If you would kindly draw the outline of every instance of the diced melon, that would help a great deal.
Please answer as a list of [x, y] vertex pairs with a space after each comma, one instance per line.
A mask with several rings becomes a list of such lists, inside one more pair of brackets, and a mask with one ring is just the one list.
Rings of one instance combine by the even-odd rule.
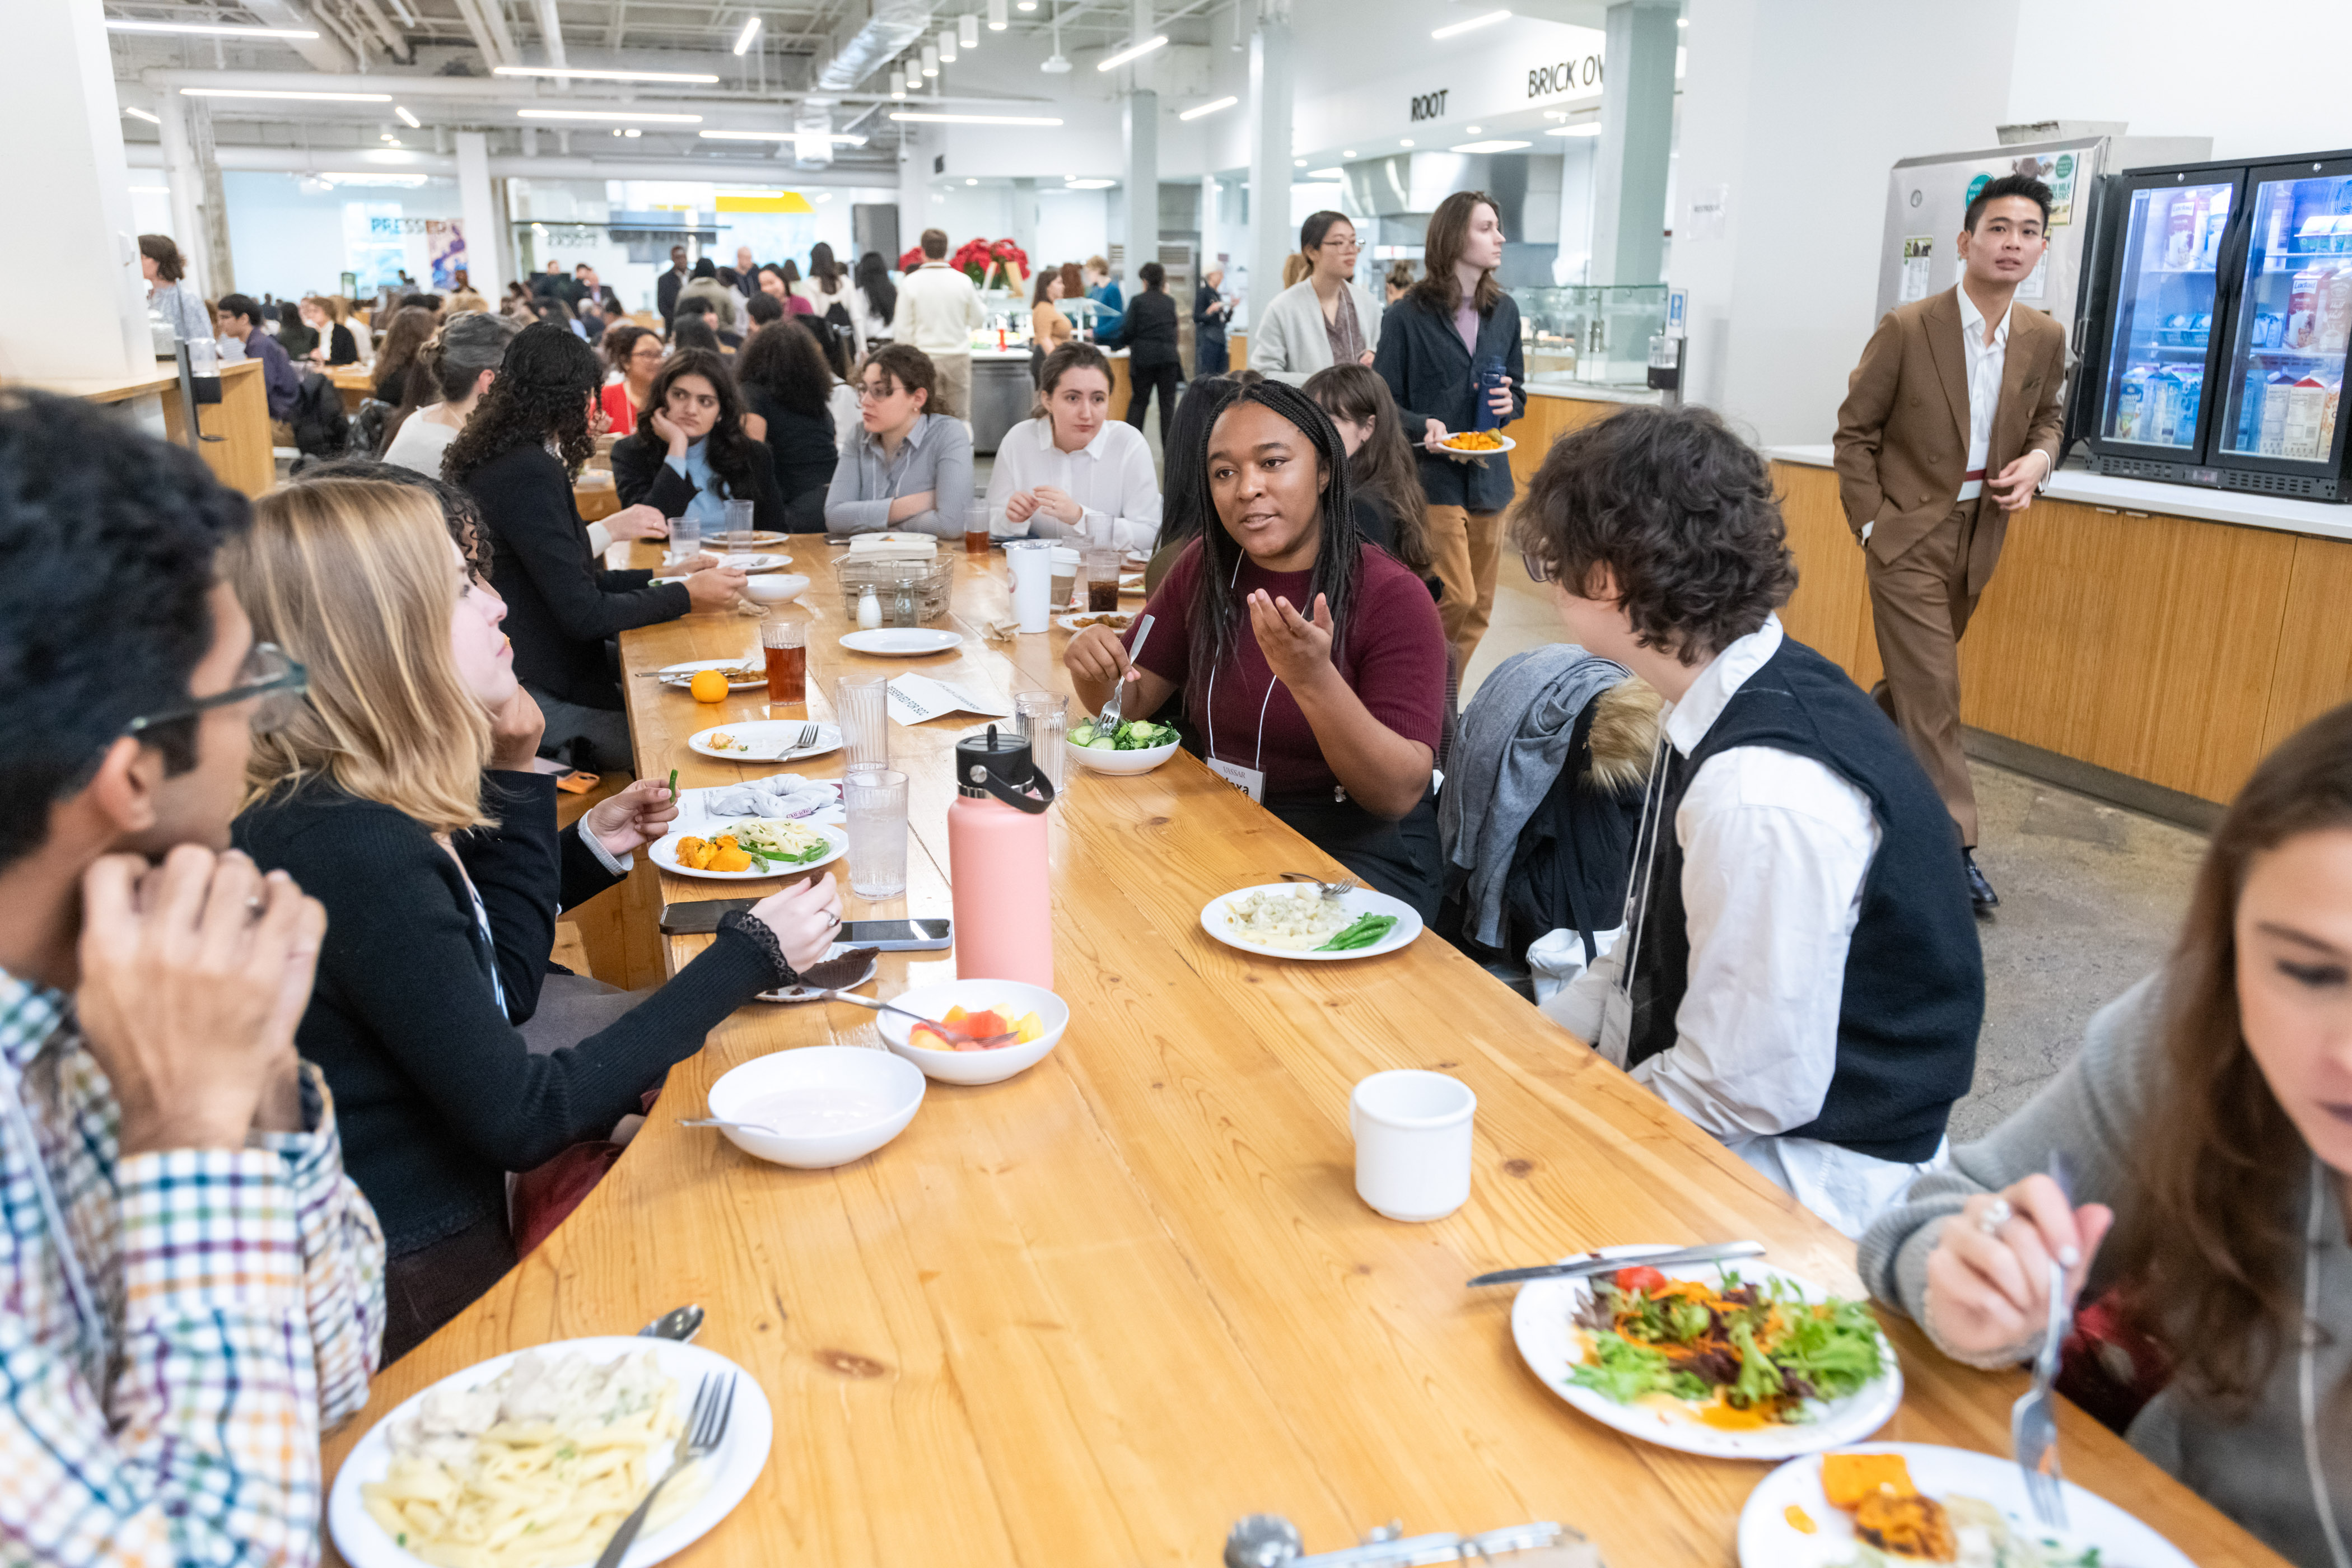
[[1045, 1031], [1038, 1014], [1033, 1011], [1024, 1015], [1013, 1026], [1017, 1033], [1017, 1043], [1030, 1043], [1041, 1037]]
[[943, 1016], [942, 1022], [951, 1026], [961, 1025], [970, 1015], [960, 1005], [951, 1005]]

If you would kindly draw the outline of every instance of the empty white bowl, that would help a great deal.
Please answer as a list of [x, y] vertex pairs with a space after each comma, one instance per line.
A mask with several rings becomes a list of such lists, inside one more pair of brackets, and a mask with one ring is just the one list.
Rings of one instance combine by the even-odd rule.
[[933, 1019], [942, 1018], [950, 1006], [961, 1005], [970, 1012], [993, 1008], [1017, 1017], [1034, 1010], [1045, 1028], [1038, 1039], [977, 1051], [938, 1050], [908, 1044], [913, 1021], [892, 1013], [877, 1015], [877, 1026], [889, 1049], [932, 1079], [962, 1085], [989, 1084], [1011, 1078], [1040, 1061], [1055, 1048], [1066, 1029], [1070, 1015], [1066, 1003], [1045, 988], [1007, 980], [958, 979], [911, 989], [887, 1000]]
[[1066, 738], [1065, 744], [1069, 753], [1087, 768], [1111, 774], [1139, 774], [1151, 771], [1168, 760], [1180, 748], [1180, 742], [1172, 742], [1161, 746], [1140, 750], [1113, 750], [1082, 746]]
[[797, 574], [758, 574], [748, 577], [742, 591], [751, 598], [765, 603], [787, 602], [795, 598], [808, 587], [811, 580], [808, 576]]
[[823, 1046], [781, 1050], [732, 1068], [710, 1087], [707, 1115], [734, 1122], [764, 1124], [775, 1131], [764, 1133], [731, 1126], [722, 1130], [729, 1141], [756, 1157], [796, 1168], [821, 1169], [845, 1164], [880, 1148], [905, 1129], [921, 1103], [927, 1084], [922, 1073], [894, 1055], [852, 1047]]

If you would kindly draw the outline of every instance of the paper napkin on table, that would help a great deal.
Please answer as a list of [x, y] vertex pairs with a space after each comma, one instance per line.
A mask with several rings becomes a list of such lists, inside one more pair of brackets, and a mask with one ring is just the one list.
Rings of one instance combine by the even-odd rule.
[[992, 694], [976, 695], [971, 688], [909, 672], [892, 679], [886, 688], [889, 715], [901, 725], [914, 725], [961, 710], [986, 717], [1008, 718], [1012, 713], [1011, 707]]
[[845, 820], [840, 786], [836, 781], [812, 780], [792, 772], [731, 784], [680, 791], [681, 823], [699, 824], [747, 817], [795, 819], [821, 823], [839, 823]]

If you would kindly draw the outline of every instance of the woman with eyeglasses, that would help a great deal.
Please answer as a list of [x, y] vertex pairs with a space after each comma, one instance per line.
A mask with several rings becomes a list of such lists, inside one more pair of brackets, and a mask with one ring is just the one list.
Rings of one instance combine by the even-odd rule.
[[1382, 308], [1374, 294], [1353, 280], [1360, 249], [1353, 224], [1341, 214], [1328, 210], [1313, 213], [1300, 227], [1300, 254], [1310, 265], [1307, 276], [1277, 295], [1249, 326], [1248, 366], [1270, 379], [1298, 385], [1317, 372], [1337, 363], [1370, 363], [1381, 340]]
[[801, 882], [724, 920], [715, 942], [650, 996], [614, 992], [541, 1023], [542, 992], [557, 913], [623, 879], [637, 849], [666, 833], [677, 809], [664, 783], [642, 780], [559, 832], [552, 775], [533, 769], [541, 718], [514, 672], [503, 604], [474, 573], [434, 496], [411, 486], [331, 478], [295, 484], [257, 501], [252, 528], [223, 549], [223, 571], [257, 629], [309, 666], [309, 690], [289, 724], [256, 742], [235, 842], [265, 868], [283, 868], [322, 893], [330, 917], [317, 984], [296, 1040], [335, 1093], [349, 1171], [376, 1209], [387, 1239], [385, 1360], [401, 1355], [491, 1286], [516, 1260], [505, 1179], [609, 1131], [730, 1013], [823, 956], [839, 922], [839, 895], [829, 874]]
[[776, 489], [772, 459], [766, 445], [745, 432], [743, 398], [720, 357], [708, 350], [688, 349], [673, 353], [655, 379], [638, 430], [615, 445], [611, 454], [617, 494], [625, 508], [647, 505], [665, 516], [697, 519], [702, 536], [714, 538], [728, 528], [728, 501], [740, 500], [753, 502], [753, 528], [774, 531], [786, 531], [785, 506]]
[[1130, 683], [1125, 711], [1154, 714], [1180, 689], [1189, 730], [1201, 737], [1208, 765], [1379, 890], [1404, 900], [1431, 921], [1440, 902], [1441, 853], [1431, 784], [1446, 696], [1443, 634], [1427, 590], [1402, 563], [1361, 540], [1354, 519], [1344, 446], [1328, 414], [1297, 387], [1263, 381], [1241, 389], [1208, 428], [1204, 448], [1169, 458], [1203, 466], [1215, 520], [1179, 558], [1145, 605], [1156, 625], [1140, 663], [1129, 663], [1129, 635], [1093, 626], [1074, 635], [1064, 656], [1080, 706], [1096, 711], [1122, 681]]
[[925, 532], [947, 539], [961, 536], [973, 498], [973, 462], [969, 430], [961, 420], [929, 412], [939, 384], [929, 356], [910, 345], [892, 343], [876, 351], [859, 370], [860, 429], [837, 464], [824, 509], [827, 533], [835, 537], [886, 531]]
[[601, 386], [598, 405], [606, 422], [606, 433], [620, 437], [634, 434], [666, 353], [659, 333], [634, 323], [608, 326], [599, 346], [618, 378]]

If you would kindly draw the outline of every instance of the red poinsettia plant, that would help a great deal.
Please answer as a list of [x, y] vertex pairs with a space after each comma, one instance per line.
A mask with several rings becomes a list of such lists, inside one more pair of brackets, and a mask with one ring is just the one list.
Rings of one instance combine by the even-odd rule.
[[[1009, 237], [992, 242], [979, 237], [967, 241], [948, 258], [950, 265], [964, 272], [979, 289], [1000, 287], [1018, 291], [1025, 288], [1030, 261], [1024, 250]], [[919, 246], [907, 251], [899, 259], [899, 271], [911, 272], [926, 261]]]

